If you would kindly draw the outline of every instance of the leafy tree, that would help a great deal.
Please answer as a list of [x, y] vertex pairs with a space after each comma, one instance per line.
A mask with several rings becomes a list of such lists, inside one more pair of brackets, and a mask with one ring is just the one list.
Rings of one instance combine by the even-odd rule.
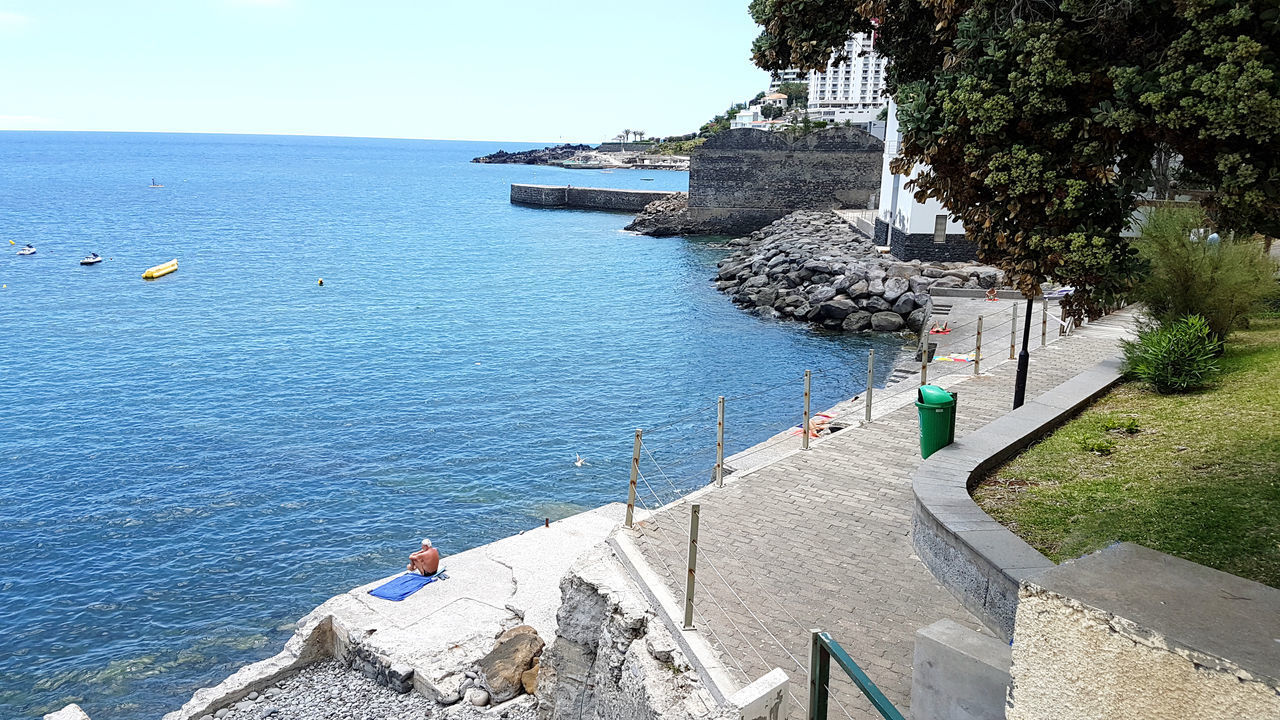
[[1129, 290], [1143, 264], [1120, 232], [1130, 221], [1139, 193], [1146, 191], [1161, 152], [1177, 157], [1179, 166], [1206, 179], [1210, 192], [1204, 203], [1219, 227], [1275, 233], [1280, 217], [1280, 89], [1280, 11], [1273, 0], [1053, 0], [1011, 3], [995, 0], [751, 0], [750, 13], [765, 29], [753, 46], [754, 59], [763, 69], [820, 68], [842, 51], [849, 32], [877, 32], [877, 50], [889, 58], [886, 85], [897, 102], [903, 143], [892, 168], [902, 174], [923, 166], [913, 185], [919, 198], [937, 198], [962, 221], [984, 260], [1004, 268], [1028, 297], [1037, 294], [1039, 283], [1051, 278], [1077, 287], [1067, 307], [1075, 316], [1099, 314], [1102, 305]]
[[778, 92], [787, 96], [788, 100], [788, 105], [793, 108], [803, 108], [807, 107], [808, 97], [808, 87], [807, 83], [788, 82], [779, 84]]
[[782, 107], [775, 105], [764, 105], [761, 109], [761, 114], [764, 119], [771, 120], [782, 117], [786, 112]]

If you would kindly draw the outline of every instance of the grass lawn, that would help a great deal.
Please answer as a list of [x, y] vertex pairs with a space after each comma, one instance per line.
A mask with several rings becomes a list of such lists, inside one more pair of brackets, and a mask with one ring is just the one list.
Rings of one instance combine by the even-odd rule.
[[1218, 386], [1195, 394], [1163, 396], [1134, 383], [1121, 385], [1068, 424], [988, 477], [974, 492], [974, 498], [985, 511], [1056, 562], [1078, 557], [1118, 541], [1130, 541], [1280, 589], [1280, 319], [1255, 320], [1251, 329], [1233, 333], [1221, 363], [1224, 371]]

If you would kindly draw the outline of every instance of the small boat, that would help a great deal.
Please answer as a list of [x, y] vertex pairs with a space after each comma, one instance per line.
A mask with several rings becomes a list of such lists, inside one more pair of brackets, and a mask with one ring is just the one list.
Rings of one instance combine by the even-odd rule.
[[654, 181], [654, 178], [641, 178], [642, 181]]
[[148, 269], [142, 274], [143, 279], [150, 280], [158, 278], [171, 273], [178, 269], [178, 261], [174, 259]]
[[165, 187], [163, 185], [156, 182], [155, 178], [152, 178], [151, 184], [148, 186], [151, 188], [161, 188]]
[[80, 261], [80, 265], [94, 265], [102, 262], [103, 258], [96, 253], [92, 253]]
[[32, 245], [28, 244], [22, 248], [17, 251], [17, 255], [24, 256], [28, 256], [36, 254], [36, 249]]

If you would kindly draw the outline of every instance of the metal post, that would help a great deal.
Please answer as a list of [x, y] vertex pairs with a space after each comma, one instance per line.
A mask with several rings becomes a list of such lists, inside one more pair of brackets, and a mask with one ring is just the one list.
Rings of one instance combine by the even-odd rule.
[[978, 375], [980, 371], [980, 364], [982, 353], [982, 340], [983, 318], [981, 315], [977, 320], [976, 333], [976, 347], [974, 357], [974, 375]]
[[828, 689], [830, 669], [830, 655], [823, 646], [819, 638], [820, 630], [811, 628], [811, 651], [809, 673], [809, 706], [807, 716], [808, 720], [826, 720], [828, 705]]
[[1034, 298], [1027, 297], [1027, 310], [1023, 335], [1022, 348], [1018, 358], [1017, 373], [1015, 382], [1013, 408], [1017, 409], [1024, 404], [1027, 379], [1029, 368], [1029, 359], [1028, 338], [1031, 328], [1031, 316], [1033, 308]]
[[725, 414], [725, 400], [724, 396], [719, 396], [718, 401], [717, 435], [716, 448], [715, 482], [717, 487], [723, 487], [724, 444]]
[[874, 378], [874, 368], [875, 354], [874, 349], [869, 349], [867, 382], [865, 392], [865, 421], [868, 425], [871, 421], [873, 388]]
[[693, 629], [693, 616], [694, 608], [693, 603], [696, 572], [697, 547], [700, 512], [700, 504], [693, 504], [691, 508], [688, 555], [688, 568], [686, 581], [684, 622], [683, 628], [687, 630]]
[[1048, 308], [1048, 302], [1047, 298], [1042, 298], [1042, 321], [1041, 344], [1042, 348], [1047, 345]]
[[1009, 359], [1015, 359], [1016, 355], [1017, 324], [1018, 318], [1018, 309], [1016, 305], [1013, 308], [1011, 327], [1010, 348]]
[[922, 355], [920, 378], [920, 384], [923, 385], [927, 384], [927, 380], [928, 364], [927, 355]]
[[642, 439], [642, 429], [638, 428], [635, 431], [633, 451], [630, 474], [629, 494], [625, 520], [625, 526], [629, 528], [633, 526], [633, 516], [637, 493], [637, 483], [639, 471], [639, 463]]
[[809, 450], [810, 418], [810, 397], [811, 371], [806, 370], [804, 374], [804, 402], [802, 432], [802, 450]]

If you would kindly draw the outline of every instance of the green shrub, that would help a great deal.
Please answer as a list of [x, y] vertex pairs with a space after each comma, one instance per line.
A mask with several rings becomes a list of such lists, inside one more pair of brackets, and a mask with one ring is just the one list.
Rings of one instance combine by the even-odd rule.
[[1120, 431], [1126, 434], [1136, 434], [1140, 432], [1140, 428], [1136, 418], [1124, 416], [1107, 416], [1103, 422], [1103, 429], [1109, 432]]
[[1225, 238], [1216, 244], [1199, 240], [1206, 222], [1200, 209], [1155, 208], [1140, 225], [1141, 234], [1134, 244], [1149, 265], [1149, 274], [1137, 288], [1138, 296], [1155, 322], [1167, 323], [1194, 315], [1202, 316], [1216, 339], [1225, 340], [1229, 332], [1258, 307], [1274, 286], [1275, 264], [1261, 251], [1261, 244], [1253, 240], [1232, 242]]
[[1125, 364], [1127, 373], [1149, 383], [1161, 394], [1186, 392], [1202, 388], [1211, 383], [1220, 371], [1216, 358], [1220, 355], [1222, 342], [1214, 334], [1205, 319], [1196, 314], [1179, 320], [1140, 329], [1137, 341], [1124, 341]]

